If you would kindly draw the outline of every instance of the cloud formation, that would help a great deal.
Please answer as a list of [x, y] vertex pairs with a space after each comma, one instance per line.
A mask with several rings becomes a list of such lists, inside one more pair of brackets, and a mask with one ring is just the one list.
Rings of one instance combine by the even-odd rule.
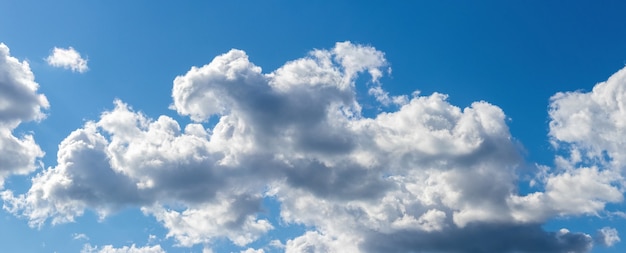
[[588, 162], [598, 163], [606, 167], [621, 169], [626, 166], [626, 155], [622, 151], [626, 146], [626, 142], [620, 141], [625, 137], [626, 119], [626, 67], [611, 76], [607, 81], [599, 83], [589, 92], [578, 91], [572, 92], [561, 92], [556, 94], [551, 98], [550, 111], [550, 135], [555, 146], [570, 144], [571, 161], [575, 163]]
[[550, 126], [549, 136], [553, 145], [558, 152], [555, 159], [555, 168], [551, 169], [545, 167], [537, 174], [536, 181], [544, 188], [544, 192], [538, 192], [521, 197], [515, 197], [510, 201], [519, 207], [515, 215], [529, 220], [544, 219], [548, 217], [574, 215], [596, 215], [612, 211], [605, 209], [607, 203], [623, 203], [625, 188], [624, 174], [626, 167], [626, 157], [622, 151], [626, 148], [626, 144], [623, 140], [626, 136], [623, 130], [626, 126], [626, 67], [611, 76], [607, 81], [596, 84], [591, 92], [576, 91], [572, 92], [560, 92], [551, 97], [549, 106]]
[[74, 49], [75, 48], [70, 47], [66, 49], [62, 48], [54, 47], [50, 55], [46, 59], [46, 61], [50, 66], [63, 68], [68, 69], [74, 72], [85, 73], [88, 69], [87, 64], [88, 60], [82, 58], [79, 52]]
[[25, 134], [15, 135], [14, 131], [21, 123], [31, 121], [37, 121], [45, 118], [44, 110], [48, 108], [49, 104], [45, 96], [38, 93], [39, 84], [34, 81], [34, 76], [29, 66], [28, 62], [19, 60], [11, 56], [9, 49], [5, 44], [0, 43], [0, 155], [0, 188], [2, 188], [6, 177], [12, 174], [27, 174], [33, 171], [37, 168], [37, 160], [45, 154], [35, 142], [32, 134]]
[[[463, 109], [449, 103], [445, 94], [422, 95], [417, 91], [410, 95], [390, 96], [378, 82], [389, 66], [383, 53], [370, 46], [341, 42], [329, 50], [314, 50], [306, 57], [294, 60], [269, 73], [252, 63], [244, 51], [232, 50], [215, 58], [207, 65], [192, 68], [174, 80], [170, 108], [194, 121], [184, 127], [167, 115], [152, 119], [119, 100], [114, 101], [115, 107], [71, 133], [60, 145], [56, 165], [35, 176], [28, 193], [16, 195], [9, 190], [2, 193], [5, 209], [27, 218], [32, 226], [70, 222], [89, 208], [104, 217], [124, 207], [138, 207], [161, 222], [180, 246], [209, 245], [219, 238], [225, 238], [244, 248], [275, 227], [267, 220], [259, 217], [263, 198], [272, 198], [280, 202], [280, 216], [287, 224], [301, 224], [311, 229], [281, 245], [288, 252], [468, 252], [587, 252], [593, 245], [590, 235], [563, 230], [555, 232], [544, 231], [540, 224], [555, 216], [595, 214], [602, 211], [606, 203], [623, 201], [621, 179], [619, 146], [592, 134], [572, 135], [567, 112], [561, 111], [571, 98], [585, 95], [559, 94], [552, 98], [550, 135], [556, 145], [568, 147], [572, 155], [566, 157], [558, 156], [556, 169], [540, 166], [534, 182], [540, 190], [524, 196], [518, 193], [518, 166], [523, 163], [518, 145], [509, 132], [504, 112], [496, 106], [480, 100]], [[395, 104], [399, 109], [365, 118], [356, 94], [358, 76], [368, 74], [373, 88], [368, 92], [383, 105]], [[620, 110], [620, 98], [614, 103], [576, 103], [581, 106]], [[620, 120], [607, 120], [606, 128], [619, 134]], [[614, 86], [625, 86], [626, 82], [618, 78]], [[571, 127], [584, 127], [578, 122]]]

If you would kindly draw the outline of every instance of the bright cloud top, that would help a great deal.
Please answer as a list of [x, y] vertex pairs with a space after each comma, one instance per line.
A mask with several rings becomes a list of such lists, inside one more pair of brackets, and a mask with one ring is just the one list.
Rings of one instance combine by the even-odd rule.
[[50, 66], [63, 68], [65, 69], [69, 69], [74, 72], [85, 73], [88, 69], [87, 62], [88, 60], [82, 58], [79, 52], [74, 49], [75, 48], [70, 47], [66, 49], [62, 48], [55, 47], [50, 55], [45, 59]]
[[[306, 225], [307, 231], [285, 242], [273, 241], [287, 252], [457, 252], [469, 249], [473, 252], [586, 252], [594, 245], [591, 236], [562, 229], [557, 232], [544, 231], [540, 224], [556, 216], [593, 215], [603, 212], [606, 203], [623, 202], [622, 158], [617, 152], [623, 144], [611, 144], [611, 138], [598, 138], [594, 134], [572, 135], [571, 127], [586, 127], [582, 124], [570, 124], [576, 115], [563, 110], [577, 98], [608, 93], [597, 87], [592, 94], [570, 93], [557, 95], [552, 99], [550, 136], [572, 150], [607, 151], [607, 156], [616, 160], [614, 166], [559, 157], [562, 162], [555, 168], [539, 166], [534, 182], [539, 191], [525, 195], [518, 194], [518, 166], [523, 163], [518, 145], [509, 132], [504, 112], [496, 106], [480, 100], [463, 109], [449, 103], [445, 94], [389, 96], [379, 82], [388, 65], [383, 53], [370, 46], [341, 42], [329, 50], [314, 50], [306, 57], [287, 62], [277, 70], [267, 73], [250, 61], [245, 51], [233, 50], [214, 58], [208, 65], [193, 68], [173, 81], [171, 108], [194, 121], [184, 126], [169, 116], [150, 117], [119, 100], [114, 101], [114, 108], [69, 134], [60, 144], [56, 165], [36, 174], [27, 193], [15, 194], [9, 190], [2, 192], [6, 210], [29, 219], [31, 226], [72, 222], [87, 209], [94, 210], [104, 217], [124, 207], [135, 207], [159, 221], [180, 246], [209, 245], [223, 237], [244, 248], [279, 226], [260, 216], [263, 198], [270, 198], [280, 202], [280, 217], [285, 223]], [[610, 121], [620, 115], [626, 82], [621, 77], [622, 71], [602, 86], [622, 93], [605, 99], [609, 102], [574, 103], [583, 111], [599, 107], [609, 111], [600, 119], [606, 119], [608, 129], [620, 128], [621, 121]], [[369, 74], [370, 95], [389, 110], [371, 117], [364, 117], [356, 88], [358, 75]], [[104, 248], [99, 252], [161, 252], [157, 247], [139, 248], [132, 247], [120, 249]], [[602, 229], [605, 245], [611, 245], [619, 240], [616, 231]], [[573, 190], [568, 187], [575, 182], [581, 185]], [[264, 252], [250, 248], [244, 252]]]

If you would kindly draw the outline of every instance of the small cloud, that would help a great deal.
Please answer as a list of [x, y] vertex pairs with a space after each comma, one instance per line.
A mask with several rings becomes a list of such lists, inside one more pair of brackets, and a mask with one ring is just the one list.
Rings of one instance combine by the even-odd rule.
[[75, 233], [71, 235], [74, 240], [89, 240], [89, 237], [86, 235], [82, 233]]
[[94, 246], [89, 245], [91, 244], [85, 244], [82, 248], [81, 253], [165, 253], [165, 252], [160, 245], [151, 246], [137, 247], [134, 243], [130, 246], [124, 246], [120, 248], [116, 248], [111, 245], [106, 245], [102, 247]]
[[258, 249], [248, 248], [248, 249], [240, 251], [240, 253], [264, 253], [266, 252], [262, 249]]
[[149, 244], [153, 244], [153, 243], [157, 242], [158, 239], [156, 235], [150, 234], [148, 237], [148, 242]]
[[269, 246], [276, 248], [282, 249], [286, 247], [285, 246], [280, 240], [272, 240], [271, 242], [270, 240]]
[[87, 60], [82, 58], [79, 52], [74, 49], [75, 48], [70, 47], [66, 49], [60, 48], [55, 47], [52, 52], [51, 55], [46, 58], [47, 63], [51, 66], [56, 67], [60, 67], [65, 69], [69, 69], [75, 72], [83, 73], [88, 70]]
[[404, 95], [398, 96], [389, 96], [389, 94], [387, 91], [383, 90], [381, 86], [380, 85], [378, 86], [372, 87], [368, 90], [368, 94], [374, 96], [376, 100], [380, 103], [385, 106], [388, 106], [392, 104], [396, 105], [401, 106], [408, 104], [409, 100], [408, 96]]
[[610, 217], [617, 217], [626, 219], [626, 213], [624, 212], [618, 211], [614, 211], [616, 212], [610, 212], [608, 213]]
[[597, 231], [596, 242], [604, 246], [610, 247], [621, 241], [617, 230], [613, 228], [607, 227], [605, 227]]

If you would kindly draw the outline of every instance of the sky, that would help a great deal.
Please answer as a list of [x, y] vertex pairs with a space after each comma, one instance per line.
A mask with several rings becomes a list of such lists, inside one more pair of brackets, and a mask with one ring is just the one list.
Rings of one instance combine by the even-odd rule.
[[626, 252], [622, 237], [626, 223], [626, 153], [626, 25], [624, 1], [386, 1], [68, 1], [0, 0], [0, 251], [5, 252], [79, 252], [83, 253], [224, 252], [264, 253], [279, 252], [597, 252]]

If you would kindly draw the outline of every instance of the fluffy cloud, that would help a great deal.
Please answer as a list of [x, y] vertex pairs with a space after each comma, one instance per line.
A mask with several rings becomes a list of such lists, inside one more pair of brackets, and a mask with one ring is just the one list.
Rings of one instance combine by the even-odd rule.
[[[504, 112], [496, 106], [480, 100], [463, 109], [450, 104], [445, 94], [390, 96], [378, 82], [388, 66], [383, 53], [372, 47], [343, 42], [328, 50], [314, 50], [306, 57], [291, 61], [269, 74], [251, 62], [245, 52], [236, 49], [219, 56], [205, 66], [194, 67], [174, 80], [170, 108], [195, 121], [183, 127], [171, 117], [163, 116], [153, 119], [117, 100], [114, 108], [70, 134], [60, 145], [56, 165], [35, 176], [30, 191], [17, 196], [8, 190], [2, 194], [7, 210], [27, 218], [33, 226], [40, 226], [49, 220], [53, 223], [69, 222], [89, 208], [105, 216], [125, 206], [138, 207], [162, 223], [181, 246], [200, 244], [210, 245], [216, 238], [227, 238], [243, 248], [275, 227], [267, 220], [259, 218], [262, 198], [273, 198], [280, 202], [280, 216], [284, 222], [306, 225], [310, 230], [284, 243], [285, 252], [463, 252], [587, 252], [593, 243], [589, 235], [566, 231], [550, 232], [542, 230], [541, 224], [554, 216], [594, 214], [603, 210], [606, 203], [622, 201], [621, 172], [611, 168], [620, 167], [618, 149], [589, 135], [573, 135], [568, 123], [551, 123], [550, 135], [558, 145], [567, 146], [573, 155], [558, 158], [556, 168], [540, 167], [536, 182], [541, 191], [521, 196], [517, 191], [519, 181], [516, 169], [523, 162], [517, 144], [510, 135]], [[384, 105], [394, 103], [399, 109], [369, 117], [364, 117], [356, 94], [358, 75], [370, 75], [370, 95]], [[569, 95], [560, 94], [552, 99], [551, 116], [554, 122], [570, 122], [560, 111]], [[608, 127], [617, 134], [621, 133], [618, 125]]]
[[161, 207], [153, 208], [144, 208], [144, 211], [150, 213], [156, 217], [169, 231], [167, 236], [176, 238], [181, 246], [190, 246], [201, 243], [210, 244], [212, 238], [223, 237], [229, 238], [235, 245], [244, 246], [256, 240], [262, 235], [274, 227], [265, 219], [259, 220], [255, 218], [254, 214], [260, 211], [259, 198], [249, 197], [230, 196], [220, 201], [216, 204], [208, 204], [193, 208], [189, 208], [183, 211], [170, 210], [166, 210]]
[[91, 122], [85, 128], [74, 131], [59, 145], [59, 149], [56, 167], [45, 170], [32, 179], [32, 185], [27, 194], [14, 197], [11, 191], [6, 191], [1, 195], [5, 201], [4, 208], [12, 212], [21, 211], [22, 215], [28, 217], [32, 226], [41, 226], [51, 216], [53, 224], [73, 221], [75, 217], [83, 214], [85, 208], [90, 207], [98, 210], [104, 215], [124, 203], [138, 203], [138, 195], [132, 191], [136, 188], [129, 179], [111, 169], [107, 162], [108, 158], [105, 149], [107, 141], [103, 136], [96, 132], [96, 126]]
[[[245, 191], [259, 192], [261, 188], [252, 188], [255, 184], [262, 188], [262, 183], [254, 183], [251, 177], [246, 185], [251, 188], [237, 193], [239, 186], [234, 180], [243, 180], [247, 173], [231, 166], [218, 164], [224, 153], [211, 150], [221, 150], [223, 141], [219, 132], [212, 135], [211, 140], [219, 140], [214, 144], [209, 141], [207, 132], [198, 124], [187, 125], [184, 131], [170, 118], [163, 116], [155, 121], [131, 110], [126, 104], [116, 100], [116, 108], [112, 111], [103, 113], [99, 122], [88, 122], [84, 127], [73, 132], [60, 144], [56, 167], [48, 168], [33, 178], [33, 184], [28, 193], [16, 196], [10, 191], [3, 192], [2, 196], [5, 202], [5, 209], [28, 218], [32, 226], [42, 226], [48, 219], [54, 224], [74, 221], [75, 217], [82, 215], [86, 207], [95, 210], [103, 217], [114, 211], [126, 206], [143, 206], [145, 212], [153, 215], [171, 230], [168, 236], [173, 236], [183, 245], [188, 246], [203, 242], [210, 242], [213, 237], [228, 237], [236, 244], [245, 245], [273, 227], [267, 221], [254, 218], [260, 210], [260, 198], [258, 193], [253, 194]], [[183, 207], [186, 211], [180, 212], [168, 207]]]
[[29, 64], [25, 61], [21, 62], [17, 59], [11, 56], [9, 49], [5, 44], [0, 43], [0, 155], [0, 189], [3, 185], [4, 180], [8, 175], [15, 174], [27, 174], [35, 170], [37, 167], [36, 161], [45, 154], [35, 142], [33, 136], [29, 134], [22, 134], [17, 136], [13, 133], [17, 126], [24, 122], [43, 119], [46, 115], [41, 111], [49, 107], [48, 101], [44, 95], [37, 93], [39, 85], [34, 80], [34, 75], [30, 69]]
[[556, 167], [552, 169], [544, 169], [537, 178], [545, 188], [545, 192], [538, 192], [522, 197], [513, 197], [511, 202], [520, 207], [514, 215], [528, 219], [543, 219], [555, 215], [559, 216], [589, 214], [596, 215], [605, 211], [606, 203], [622, 203], [625, 189], [624, 173], [626, 168], [626, 157], [623, 152], [626, 147], [626, 143], [622, 141], [626, 136], [624, 130], [626, 126], [626, 67], [611, 76], [607, 81], [599, 83], [589, 92], [578, 91], [557, 93], [550, 100], [550, 130], [549, 135], [554, 146], [559, 152], [555, 159]]
[[47, 63], [51, 66], [56, 67], [60, 67], [65, 69], [69, 69], [74, 72], [84, 73], [88, 70], [87, 61], [86, 59], [83, 59], [78, 51], [71, 47], [67, 48], [68, 49], [54, 47], [51, 54], [46, 58]]
[[249, 248], [243, 251], [239, 251], [242, 253], [264, 253], [266, 252], [262, 249], [257, 249]]
[[617, 170], [624, 170], [626, 166], [626, 155], [623, 151], [626, 146], [626, 142], [622, 141], [626, 135], [624, 131], [626, 127], [626, 67], [611, 76], [607, 81], [599, 83], [589, 92], [576, 91], [572, 92], [558, 93], [551, 98], [550, 111], [550, 135], [555, 146], [560, 146], [570, 151], [569, 161], [573, 163], [591, 163], [600, 164], [604, 167]]

